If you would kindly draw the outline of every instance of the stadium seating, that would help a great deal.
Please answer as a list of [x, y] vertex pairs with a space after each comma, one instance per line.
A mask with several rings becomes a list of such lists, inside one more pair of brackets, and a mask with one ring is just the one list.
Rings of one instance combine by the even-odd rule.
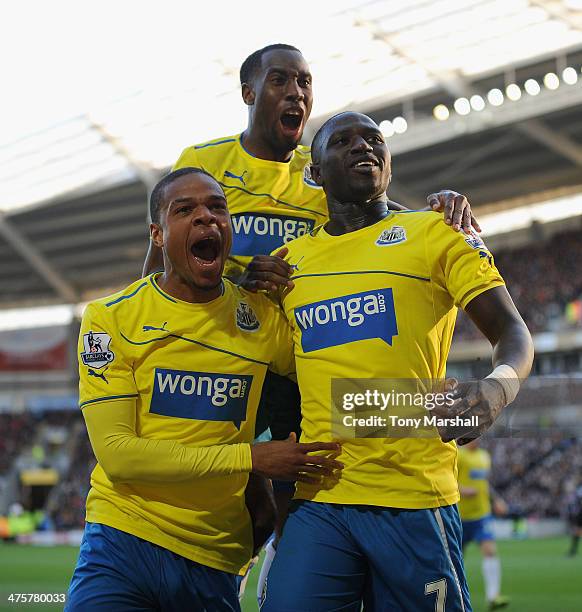
[[[557, 234], [548, 242], [536, 243], [524, 248], [496, 253], [495, 260], [497, 266], [506, 281], [509, 291], [529, 328], [534, 333], [545, 331], [554, 331], [561, 328], [582, 325], [582, 310], [579, 305], [582, 297], [582, 278], [579, 273], [579, 263], [582, 259], [582, 230]], [[460, 312], [454, 338], [463, 340], [480, 337], [479, 332], [464, 313]]]

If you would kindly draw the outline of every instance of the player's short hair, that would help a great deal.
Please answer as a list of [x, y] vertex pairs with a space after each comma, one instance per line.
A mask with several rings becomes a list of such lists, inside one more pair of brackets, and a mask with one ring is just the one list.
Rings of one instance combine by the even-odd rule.
[[257, 71], [260, 69], [263, 55], [272, 50], [287, 50], [302, 53], [299, 49], [291, 45], [280, 43], [274, 43], [266, 46], [260, 49], [255, 51], [245, 59], [240, 68], [240, 79], [241, 85], [244, 83], [249, 83], [254, 77]]
[[202, 168], [194, 167], [185, 167], [173, 171], [163, 177], [155, 186], [151, 193], [149, 202], [150, 218], [153, 223], [159, 223], [161, 214], [165, 204], [164, 199], [166, 188], [177, 179], [188, 174], [202, 174], [209, 177], [220, 186], [220, 185], [213, 176]]
[[320, 152], [322, 142], [324, 137], [338, 118], [346, 114], [350, 114], [354, 111], [343, 111], [332, 116], [324, 122], [313, 137], [311, 148], [311, 155], [313, 163], [319, 163], [321, 150]]

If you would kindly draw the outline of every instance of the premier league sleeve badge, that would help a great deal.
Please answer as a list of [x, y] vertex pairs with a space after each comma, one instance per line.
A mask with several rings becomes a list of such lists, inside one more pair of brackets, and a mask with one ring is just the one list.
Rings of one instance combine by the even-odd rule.
[[87, 366], [96, 369], [102, 368], [110, 363], [114, 360], [114, 353], [109, 348], [111, 342], [111, 338], [107, 333], [101, 332], [95, 332], [89, 331], [89, 333], [83, 335], [83, 344], [84, 350], [81, 354], [82, 362]]

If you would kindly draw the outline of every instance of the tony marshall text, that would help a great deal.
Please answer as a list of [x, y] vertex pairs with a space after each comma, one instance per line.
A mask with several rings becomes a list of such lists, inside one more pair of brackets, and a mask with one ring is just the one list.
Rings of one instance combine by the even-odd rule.
[[419, 429], [421, 427], [439, 427], [443, 428], [454, 427], [466, 427], [475, 428], [479, 426], [479, 417], [476, 415], [466, 418], [459, 416], [446, 418], [428, 414], [421, 417], [406, 417], [390, 416], [384, 417], [377, 415], [359, 418], [352, 415], [345, 415], [343, 418], [343, 425], [347, 427], [357, 426], [362, 427], [385, 427], [389, 424], [393, 427], [403, 427]]

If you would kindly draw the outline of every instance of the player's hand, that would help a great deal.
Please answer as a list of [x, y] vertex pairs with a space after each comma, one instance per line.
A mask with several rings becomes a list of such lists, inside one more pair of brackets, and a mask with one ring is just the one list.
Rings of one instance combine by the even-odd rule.
[[439, 192], [431, 194], [427, 197], [427, 202], [430, 209], [436, 212], [444, 212], [444, 222], [452, 227], [456, 232], [462, 228], [464, 232], [469, 233], [472, 225], [477, 232], [481, 232], [481, 227], [472, 213], [471, 206], [467, 198], [463, 195], [451, 190], [443, 190]]
[[294, 287], [294, 283], [289, 279], [292, 274], [292, 267], [283, 259], [288, 252], [287, 248], [283, 246], [274, 256], [266, 255], [260, 255], [254, 256], [243, 274], [239, 283], [244, 288], [252, 292], [263, 290], [270, 292], [275, 292], [281, 287], [291, 289]]
[[271, 482], [262, 476], [251, 473], [249, 479], [245, 492], [245, 501], [251, 520], [253, 531], [253, 556], [257, 555], [265, 543], [274, 531], [277, 517], [277, 511]]
[[480, 436], [495, 422], [506, 403], [505, 391], [500, 383], [493, 379], [487, 379], [465, 383], [458, 383], [454, 379], [447, 381], [447, 385], [452, 386], [452, 402], [447, 405], [435, 407], [433, 412], [440, 417], [451, 418], [458, 416], [465, 418], [477, 416], [477, 426], [473, 428], [469, 427], [451, 427], [439, 428], [441, 439], [446, 443], [456, 438], [458, 445], [463, 445]]
[[[297, 443], [295, 433], [291, 433], [288, 439], [284, 441], [274, 441], [255, 444], [251, 448], [253, 472], [266, 477], [279, 480], [298, 481], [314, 484], [321, 482], [321, 477], [328, 477], [333, 476], [345, 466], [333, 458], [342, 449], [338, 443], [315, 442], [311, 443]], [[327, 451], [327, 455], [313, 454], [311, 453]]]

